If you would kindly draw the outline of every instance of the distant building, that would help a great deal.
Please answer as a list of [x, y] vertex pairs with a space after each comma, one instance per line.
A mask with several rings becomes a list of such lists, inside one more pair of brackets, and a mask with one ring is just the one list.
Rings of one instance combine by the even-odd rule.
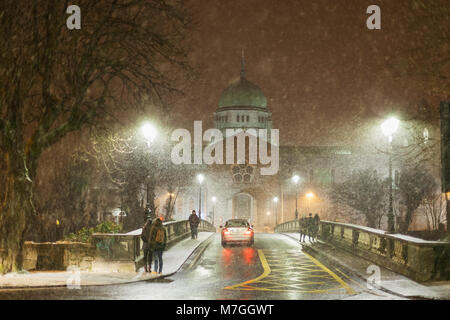
[[[323, 146], [295, 146], [285, 145], [280, 147], [280, 157], [278, 174], [264, 176], [260, 174], [259, 165], [245, 164], [226, 165], [203, 165], [201, 169], [206, 178], [202, 188], [202, 203], [201, 210], [203, 219], [211, 220], [214, 212], [215, 225], [219, 225], [231, 218], [248, 218], [258, 231], [271, 231], [277, 223], [293, 220], [295, 216], [295, 204], [296, 194], [299, 217], [306, 216], [309, 212], [318, 213], [324, 219], [363, 224], [364, 219], [347, 208], [336, 207], [328, 198], [331, 185], [346, 180], [357, 170], [372, 168], [377, 175], [385, 178], [388, 174], [387, 157], [373, 148], [369, 149], [355, 147]], [[219, 98], [218, 107], [213, 115], [215, 128], [219, 129], [226, 137], [226, 129], [241, 129], [245, 132], [250, 129], [273, 129], [272, 115], [267, 104], [267, 100], [261, 89], [246, 78], [244, 60], [242, 60], [240, 78], [233, 82], [224, 90]], [[192, 209], [199, 210], [199, 187], [194, 180], [192, 185], [180, 191], [174, 209], [176, 219], [186, 219]], [[297, 189], [292, 181], [292, 175], [299, 175], [300, 179]], [[157, 200], [159, 204], [165, 203], [167, 196], [164, 192]], [[394, 167], [394, 184], [398, 179], [399, 171]], [[311, 193], [310, 197], [306, 197], [306, 193]], [[217, 200], [213, 204], [212, 196]], [[279, 198], [277, 202], [273, 201], [275, 197]]]

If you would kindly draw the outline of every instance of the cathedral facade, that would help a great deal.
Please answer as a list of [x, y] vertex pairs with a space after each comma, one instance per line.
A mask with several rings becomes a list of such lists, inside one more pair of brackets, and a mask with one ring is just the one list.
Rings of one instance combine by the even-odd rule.
[[[191, 186], [184, 187], [179, 192], [174, 208], [174, 219], [186, 219], [192, 209], [200, 210], [202, 218], [213, 222], [218, 226], [232, 218], [246, 218], [255, 226], [257, 231], [266, 232], [273, 230], [275, 224], [294, 219], [296, 210], [299, 217], [306, 216], [309, 212], [318, 213], [323, 218], [330, 218], [330, 205], [327, 194], [329, 188], [336, 180], [343, 179], [350, 173], [347, 169], [350, 163], [354, 162], [353, 170], [357, 168], [358, 157], [355, 158], [355, 150], [337, 147], [279, 146], [279, 171], [274, 175], [261, 175], [259, 164], [249, 164], [248, 162], [241, 164], [204, 165], [197, 170], [206, 177], [201, 187], [194, 180]], [[246, 78], [244, 62], [242, 60], [240, 77], [223, 90], [218, 102], [218, 106], [213, 115], [215, 128], [220, 130], [225, 138], [227, 129], [242, 129], [245, 133], [250, 129], [267, 129], [269, 133], [273, 126], [271, 114], [266, 97], [260, 88]], [[293, 175], [297, 175], [301, 178], [296, 185], [292, 180]], [[157, 201], [163, 204], [165, 195], [161, 194]]]
[[[218, 164], [197, 166], [195, 170], [204, 175], [205, 179], [201, 186], [194, 180], [191, 185], [180, 188], [174, 208], [174, 219], [186, 219], [193, 209], [201, 213], [201, 218], [211, 221], [218, 227], [231, 218], [247, 218], [258, 232], [271, 232], [277, 224], [313, 213], [318, 213], [321, 219], [360, 224], [364, 224], [364, 218], [354, 212], [348, 213], [348, 208], [343, 209], [338, 207], [330, 200], [333, 184], [349, 179], [358, 170], [371, 169], [381, 177], [388, 177], [387, 156], [371, 147], [337, 146], [306, 146], [280, 145], [279, 150], [279, 171], [273, 175], [260, 175], [261, 164], [250, 164], [247, 158], [244, 164]], [[252, 129], [266, 129], [270, 132], [273, 127], [272, 116], [266, 97], [260, 88], [246, 78], [244, 62], [242, 60], [240, 77], [224, 89], [219, 99], [217, 108], [213, 115], [215, 128], [221, 131], [223, 136], [227, 139], [227, 129], [241, 129], [244, 133]], [[157, 207], [162, 208], [168, 196], [163, 190], [157, 197]], [[394, 166], [394, 180], [397, 181], [399, 173]], [[297, 184], [293, 180], [294, 175], [300, 177]], [[267, 141], [272, 141], [268, 136]]]

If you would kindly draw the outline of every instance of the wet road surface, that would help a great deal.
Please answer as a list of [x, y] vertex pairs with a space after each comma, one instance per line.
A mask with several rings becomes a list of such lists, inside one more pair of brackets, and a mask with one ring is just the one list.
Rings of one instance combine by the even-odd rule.
[[254, 299], [266, 300], [338, 299], [366, 298], [373, 299], [391, 299], [388, 294], [377, 291], [369, 291], [364, 282], [349, 275], [339, 267], [327, 265], [302, 252], [298, 242], [286, 236], [277, 234], [255, 234], [255, 243], [253, 247], [238, 246], [222, 248], [220, 241], [220, 235], [216, 234], [199, 258], [188, 260], [181, 270], [172, 276], [160, 280], [118, 285], [83, 287], [79, 289], [57, 288], [0, 290], [0, 299], [118, 299], [175, 300], [179, 299], [188, 300]]

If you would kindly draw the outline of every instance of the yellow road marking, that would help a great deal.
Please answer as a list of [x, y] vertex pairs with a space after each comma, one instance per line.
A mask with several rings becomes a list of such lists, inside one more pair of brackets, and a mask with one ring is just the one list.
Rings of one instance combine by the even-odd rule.
[[[289, 292], [296, 291], [294, 292], [317, 293], [332, 293], [329, 291], [339, 290], [340, 288], [319, 289], [313, 290], [292, 290], [274, 289], [259, 287], [252, 286], [248, 284], [258, 282], [269, 283], [273, 281], [260, 281], [267, 277], [271, 273], [271, 269], [263, 252], [261, 249], [258, 249], [258, 254], [260, 258], [261, 263], [263, 267], [264, 271], [261, 275], [253, 279], [240, 283], [230, 286], [225, 287], [224, 289], [231, 290], [239, 290], [250, 291], [254, 290], [261, 291], [274, 291]], [[346, 290], [348, 294], [357, 294], [354, 290], [338, 276], [333, 272], [322, 264], [317, 260], [311, 256], [303, 252], [314, 264], [318, 266], [327, 273], [335, 280]]]
[[[263, 274], [262, 274], [256, 278], [234, 285], [225, 287], [224, 289], [234, 289], [237, 287], [245, 286], [251, 283], [256, 282], [266, 277], [270, 274], [271, 270], [263, 252], [261, 249], [258, 249], [258, 257], [259, 255], [264, 270]], [[246, 289], [249, 290], [255, 290], [253, 289]]]
[[328, 273], [338, 282], [345, 288], [348, 294], [352, 295], [356, 294], [356, 291], [354, 290], [345, 282], [338, 276], [333, 272], [314, 258], [305, 252], [302, 252], [317, 265], [322, 268], [322, 269]]

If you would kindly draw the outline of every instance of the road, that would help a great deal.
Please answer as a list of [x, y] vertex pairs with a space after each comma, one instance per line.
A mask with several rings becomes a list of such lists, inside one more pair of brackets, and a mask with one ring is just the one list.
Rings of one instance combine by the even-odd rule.
[[254, 247], [221, 247], [219, 234], [214, 235], [211, 242], [197, 259], [191, 259], [173, 276], [156, 281], [139, 282], [130, 284], [105, 286], [85, 287], [78, 289], [56, 288], [0, 291], [0, 299], [143, 299], [147, 300], [164, 299], [179, 300], [239, 299], [280, 300], [293, 299], [297, 300], [306, 299], [390, 299], [397, 298], [380, 291], [369, 291], [365, 283], [358, 279], [349, 275], [339, 267], [325, 264], [302, 252], [298, 242], [284, 235], [274, 234], [260, 234], [256, 233]]

